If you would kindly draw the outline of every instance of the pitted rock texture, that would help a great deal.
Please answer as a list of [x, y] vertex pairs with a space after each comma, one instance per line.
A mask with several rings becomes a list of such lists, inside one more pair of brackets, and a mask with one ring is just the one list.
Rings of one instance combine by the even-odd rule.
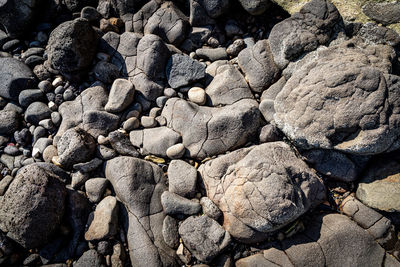
[[[40, 163], [29, 165], [21, 169], [10, 185], [4, 196], [0, 200], [0, 229], [9, 237], [25, 248], [36, 248], [47, 243], [60, 224], [64, 213], [64, 204], [67, 192], [64, 184], [61, 179], [65, 179], [67, 175], [61, 170], [53, 165]], [[58, 174], [62, 174], [61, 178]]]
[[327, 0], [313, 0], [302, 7], [301, 11], [294, 14], [289, 18], [275, 25], [271, 31], [269, 38], [270, 46], [276, 64], [283, 70], [289, 62], [294, 60], [303, 54], [315, 50], [319, 45], [323, 45], [329, 42], [334, 32], [334, 27], [339, 25], [342, 23], [342, 19], [338, 11], [334, 5]]
[[246, 99], [239, 101], [234, 104], [219, 108], [204, 107], [178, 98], [170, 98], [167, 102], [162, 112], [162, 116], [166, 118], [168, 127], [174, 130], [182, 135], [183, 144], [188, 150], [191, 157], [201, 159], [220, 154], [238, 147], [245, 144], [257, 131], [259, 125], [260, 115], [257, 102], [254, 100]]
[[274, 103], [275, 111], [274, 119], [277, 125], [299, 148], [306, 149], [318, 148], [339, 150], [348, 153], [366, 155], [377, 154], [396, 149], [400, 146], [399, 137], [400, 131], [397, 126], [400, 118], [399, 95], [399, 82], [397, 76], [388, 75], [391, 69], [392, 51], [391, 47], [380, 45], [367, 47], [363, 44], [358, 45], [356, 40], [351, 40], [340, 45], [321, 50], [317, 53], [314, 58], [295, 71], [282, 90], [277, 96]]
[[162, 235], [162, 226], [165, 216], [161, 202], [161, 195], [167, 188], [165, 184], [165, 179], [162, 170], [156, 165], [147, 161], [131, 157], [121, 156], [108, 161], [105, 170], [106, 177], [111, 183], [119, 200], [123, 203], [126, 209], [126, 220], [127, 236], [131, 261], [133, 266], [178, 266], [175, 257], [175, 251], [167, 246]]
[[237, 240], [247, 243], [256, 243], [265, 240], [268, 234], [288, 224], [324, 199], [325, 189], [321, 180], [294, 152], [288, 145], [282, 142], [273, 142], [247, 148], [240, 149], [207, 162], [200, 166], [199, 170], [209, 197], [222, 210], [224, 217], [224, 228]]

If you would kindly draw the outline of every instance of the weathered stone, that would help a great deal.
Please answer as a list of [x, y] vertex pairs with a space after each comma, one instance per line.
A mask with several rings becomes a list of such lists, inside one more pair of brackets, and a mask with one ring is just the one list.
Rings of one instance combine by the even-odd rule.
[[122, 111], [128, 107], [132, 102], [134, 98], [134, 93], [135, 91], [133, 85], [130, 81], [123, 79], [116, 79], [113, 83], [110, 92], [107, 104], [106, 103], [105, 110], [108, 112], [117, 113]]
[[201, 207], [199, 203], [180, 196], [174, 193], [168, 192], [170, 191], [165, 191], [161, 196], [161, 203], [163, 206], [164, 210], [167, 215], [175, 215], [179, 216], [192, 215], [198, 213], [201, 209]]
[[193, 166], [186, 162], [181, 160], [172, 160], [169, 165], [168, 170], [169, 192], [175, 193], [179, 195], [184, 197], [193, 198], [196, 192], [197, 176], [197, 170]]
[[85, 182], [85, 187], [87, 196], [90, 201], [95, 203], [99, 202], [102, 198], [105, 190], [108, 184], [108, 180], [104, 178], [92, 178]]
[[91, 249], [87, 251], [75, 262], [74, 262], [73, 266], [82, 267], [92, 266], [95, 267], [102, 267], [106, 266], [104, 258], [95, 250], [93, 249]]
[[18, 128], [19, 124], [19, 116], [17, 112], [13, 111], [0, 110], [0, 135], [2, 135], [6, 134], [6, 135], [14, 133]]
[[186, 55], [179, 54], [175, 54], [170, 57], [166, 69], [166, 75], [170, 86], [175, 89], [179, 87], [185, 86], [195, 82], [205, 77], [205, 65], [193, 59]]
[[178, 248], [180, 242], [179, 241], [178, 225], [178, 221], [172, 217], [171, 216], [167, 216], [164, 218], [162, 232], [164, 239], [165, 243], [170, 247], [175, 249]]
[[9, 36], [13, 38], [22, 36], [26, 30], [30, 27], [33, 21], [36, 9], [38, 5], [38, 1], [33, 1], [25, 0], [21, 1], [17, 0], [5, 0], [0, 2], [0, 19], [1, 29], [5, 29]]
[[369, 17], [374, 20], [385, 25], [396, 23], [400, 22], [400, 5], [398, 2], [382, 3], [375, 3], [371, 2], [366, 4], [362, 7], [362, 11]]
[[211, 18], [216, 18], [222, 15], [228, 10], [230, 5], [229, 0], [197, 0], [197, 1], [206, 11]]
[[119, 154], [128, 156], [137, 157], [139, 156], [139, 153], [132, 144], [129, 140], [129, 137], [123, 133], [118, 131], [114, 131], [109, 134], [109, 140], [111, 145], [113, 149], [119, 153]]

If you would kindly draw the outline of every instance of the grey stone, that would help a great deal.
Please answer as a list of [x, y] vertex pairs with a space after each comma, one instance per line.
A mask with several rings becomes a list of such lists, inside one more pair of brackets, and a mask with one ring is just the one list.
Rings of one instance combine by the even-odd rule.
[[208, 60], [212, 62], [219, 60], [227, 59], [228, 57], [226, 50], [224, 47], [219, 47], [221, 48], [200, 48], [196, 50], [196, 55], [201, 58]]
[[0, 180], [0, 196], [3, 196], [6, 191], [13, 180], [15, 178], [9, 175], [8, 175], [4, 177]]
[[103, 145], [99, 145], [98, 147], [97, 145], [97, 156], [103, 160], [109, 160], [117, 156], [117, 152], [114, 150]]
[[47, 243], [61, 222], [64, 212], [64, 203], [66, 195], [66, 191], [64, 183], [60, 179], [59, 174], [63, 174], [63, 179], [67, 175], [61, 170], [55, 166], [44, 164], [32, 164], [20, 169], [17, 175], [2, 198], [0, 198], [0, 212], [2, 220], [0, 222], [0, 228], [9, 237], [25, 248], [36, 248]]
[[152, 128], [157, 126], [157, 120], [156, 122], [155, 117], [147, 116], [142, 116], [140, 121], [141, 125], [145, 128]]
[[197, 214], [201, 209], [201, 207], [199, 203], [180, 196], [176, 194], [171, 192], [166, 191], [162, 193], [161, 198], [161, 203], [163, 207], [166, 214], [169, 215], [181, 216], [184, 215], [190, 215]]
[[377, 25], [373, 23], [366, 23], [361, 26], [361, 27], [357, 32], [355, 35], [360, 36], [363, 40], [369, 44], [384, 44], [392, 46], [397, 46], [400, 42], [400, 36], [395, 30]]
[[248, 81], [251, 88], [254, 92], [260, 93], [267, 89], [271, 85], [277, 80], [279, 73], [279, 68], [275, 65], [274, 60], [269, 44], [267, 40], [259, 40], [255, 45], [250, 48], [247, 48], [241, 51], [238, 56], [238, 62], [240, 67], [245, 74], [246, 80]]
[[229, 8], [230, 4], [229, 0], [197, 0], [197, 1], [206, 11], [211, 18], [216, 18], [224, 14]]
[[282, 140], [281, 134], [276, 126], [271, 124], [268, 124], [261, 128], [259, 139], [260, 143], [264, 143], [278, 141]]
[[233, 104], [243, 99], [254, 99], [254, 98], [246, 81], [242, 74], [234, 66], [228, 64], [217, 67], [214, 78], [205, 90], [210, 99], [210, 103], [212, 106], [229, 105]]
[[[267, 238], [268, 234], [290, 223], [308, 210], [321, 202], [325, 196], [325, 189], [321, 179], [300, 159], [288, 145], [282, 142], [272, 142], [238, 150], [209, 161], [199, 167], [199, 171], [203, 180], [209, 198], [220, 208], [224, 215], [224, 228], [236, 239], [242, 242], [249, 243], [261, 242]], [[296, 194], [296, 198], [291, 197]]]
[[26, 89], [28, 90], [23, 90], [19, 95], [18, 99], [21, 106], [26, 107], [33, 102], [40, 101], [44, 99], [44, 95], [41, 90], [37, 89]]
[[101, 135], [106, 135], [110, 132], [118, 129], [119, 125], [120, 118], [118, 115], [106, 112], [107, 111], [99, 111], [96, 110], [84, 112], [82, 120], [82, 124], [84, 129], [85, 130], [94, 137], [96, 138]]
[[42, 156], [45, 162], [49, 163], [51, 162], [53, 157], [56, 156], [58, 156], [57, 148], [53, 145], [48, 145], [44, 150], [42, 154]]
[[188, 92], [188, 99], [192, 102], [200, 106], [205, 104], [207, 100], [207, 95], [204, 89], [203, 89], [199, 87], [192, 87]]
[[27, 108], [25, 112], [25, 116], [24, 117], [26, 121], [31, 123], [37, 125], [41, 120], [50, 118], [51, 114], [51, 111], [45, 103], [41, 102], [32, 102]]
[[383, 211], [392, 212], [400, 212], [400, 202], [399, 197], [400, 188], [399, 161], [389, 156], [384, 156], [379, 158], [374, 162], [370, 164], [361, 177], [356, 193], [357, 198], [366, 205], [372, 208]]
[[183, 157], [185, 153], [186, 149], [184, 145], [182, 143], [178, 143], [178, 144], [173, 145], [169, 147], [166, 151], [166, 154], [168, 158], [173, 159], [178, 159]]
[[202, 207], [204, 214], [213, 219], [217, 221], [222, 218], [223, 215], [221, 211], [216, 204], [215, 204], [207, 197], [203, 197], [200, 199], [200, 203]]
[[227, 54], [231, 57], [235, 57], [245, 48], [245, 44], [243, 40], [244, 39], [236, 39], [232, 44], [228, 46], [226, 50]]
[[104, 192], [108, 184], [108, 180], [104, 178], [94, 178], [87, 180], [85, 183], [85, 187], [88, 198], [90, 201], [95, 203], [99, 202], [102, 198]]
[[212, 219], [207, 216], [203, 216], [197, 217], [191, 216], [182, 223], [179, 228], [179, 233], [185, 245], [194, 256], [200, 261], [208, 263], [225, 249], [229, 245], [231, 241], [231, 237], [216, 221]]
[[[49, 146], [53, 144], [53, 140], [49, 138], [41, 137], [43, 138], [39, 138], [34, 144], [32, 151], [32, 156], [34, 157], [38, 157], [43, 154], [44, 150]], [[38, 153], [39, 155], [37, 155]]]
[[211, 156], [220, 154], [238, 147], [245, 144], [252, 135], [258, 130], [260, 114], [258, 108], [258, 104], [253, 100], [247, 99], [241, 100], [232, 105], [219, 108], [203, 107], [177, 98], [173, 98], [168, 100], [162, 112], [162, 116], [166, 118], [168, 127], [171, 128], [177, 132], [181, 133], [184, 147], [189, 151], [191, 157], [198, 158], [205, 158]]
[[129, 253], [131, 259], [132, 265], [139, 266], [158, 266], [162, 265], [171, 266], [178, 266], [175, 251], [167, 246], [162, 235], [162, 226], [165, 215], [163, 212], [160, 199], [162, 194], [166, 189], [161, 168], [154, 164], [140, 159], [129, 157], [117, 157], [107, 162], [105, 170], [106, 177], [111, 183], [118, 198], [127, 208], [126, 215], [128, 221], [125, 230], [127, 234]]
[[51, 91], [52, 89], [52, 87], [51, 82], [47, 81], [48, 80], [44, 80], [40, 82], [39, 81], [38, 87], [43, 93], [47, 93]]
[[245, 10], [252, 15], [259, 15], [265, 12], [271, 5], [271, 1], [269, 0], [239, 0], [239, 1]]
[[19, 124], [19, 114], [14, 111], [12, 111], [0, 110], [0, 135], [6, 134], [8, 135], [15, 132], [18, 128]]
[[363, 13], [374, 20], [385, 25], [396, 23], [400, 22], [400, 5], [398, 2], [376, 3], [370, 2], [366, 4], [362, 7], [362, 9]]
[[215, 24], [215, 20], [209, 17], [206, 10], [199, 2], [201, 2], [202, 1], [194, 0], [190, 0], [189, 2], [190, 8], [190, 12], [189, 21], [192, 27], [202, 26]]
[[92, 71], [94, 74], [97, 80], [108, 84], [113, 82], [113, 81], [119, 77], [120, 72], [119, 68], [115, 65], [111, 63], [104, 61], [99, 61], [94, 67]]
[[82, 129], [78, 128], [73, 128], [66, 131], [61, 137], [57, 143], [58, 155], [58, 161], [63, 167], [67, 168], [71, 168], [74, 164], [91, 160], [95, 150], [96, 142], [93, 137], [86, 132]]
[[95, 30], [91, 27], [89, 21], [79, 18], [74, 20], [65, 22], [61, 24], [51, 32], [47, 47], [47, 51], [48, 59], [46, 63], [50, 67], [61, 72], [65, 76], [70, 77], [71, 75], [78, 74], [90, 66], [95, 55], [98, 40], [98, 36]]
[[34, 76], [32, 72], [29, 67], [22, 62], [16, 59], [12, 58], [4, 58], [0, 57], [0, 92], [0, 96], [12, 100], [17, 101], [19, 96], [20, 92], [34, 85]]
[[137, 157], [139, 156], [139, 153], [135, 148], [130, 141], [128, 136], [118, 131], [113, 131], [108, 135], [110, 143], [113, 149], [119, 153], [120, 155], [124, 155], [128, 156]]
[[74, 189], [78, 189], [85, 184], [85, 183], [89, 178], [89, 174], [78, 171], [73, 173], [72, 172], [71, 179], [71, 187]]
[[189, 198], [193, 198], [196, 192], [197, 176], [197, 170], [193, 166], [186, 162], [182, 160], [172, 160], [169, 165], [168, 170], [169, 192], [175, 193], [181, 196]]
[[141, 155], [154, 155], [162, 157], [166, 157], [167, 156], [166, 152], [168, 148], [179, 142], [181, 139], [180, 135], [176, 132], [166, 127], [157, 127], [155, 128], [132, 131], [130, 133], [130, 140], [133, 145], [138, 148], [142, 148]]
[[133, 14], [135, 10], [135, 4], [133, 4], [137, 2], [133, 2], [126, 0], [117, 1], [105, 0], [100, 0], [97, 7], [97, 11], [104, 17], [106, 18], [115, 17], [124, 17], [124, 15]]
[[112, 196], [107, 196], [96, 206], [96, 210], [94, 212], [94, 217], [85, 235], [85, 239], [88, 241], [103, 240], [112, 237], [117, 234], [118, 220], [118, 208], [117, 199]]
[[89, 6], [85, 6], [87, 7], [82, 8], [81, 13], [81, 18], [87, 19], [90, 22], [95, 22], [101, 19], [101, 15], [96, 9], [96, 8]]
[[165, 41], [176, 46], [180, 45], [180, 44], [185, 38], [189, 25], [187, 17], [176, 7], [173, 1], [169, 1], [162, 4], [158, 10], [149, 18], [144, 28], [144, 34], [155, 34], [161, 37]]
[[134, 32], [140, 33], [144, 33], [144, 28], [146, 25], [150, 17], [157, 11], [161, 4], [159, 0], [151, 0], [143, 6], [139, 11], [134, 14], [133, 19], [133, 28]]
[[25, 0], [21, 1], [15, 0], [5, 0], [0, 3], [0, 23], [6, 31], [11, 38], [22, 36], [25, 31], [30, 27], [33, 21], [36, 9], [39, 4], [35, 1], [31, 1]]
[[124, 130], [129, 132], [138, 128], [139, 128], [140, 124], [140, 122], [137, 117], [132, 117], [128, 119], [123, 123], [123, 128]]
[[132, 102], [134, 98], [134, 94], [135, 90], [132, 83], [130, 81], [123, 79], [116, 79], [113, 83], [110, 92], [108, 101], [105, 107], [105, 110], [109, 112], [116, 113], [120, 112], [127, 108]]
[[75, 267], [85, 267], [89, 266], [98, 267], [104, 267], [106, 266], [104, 258], [95, 250], [94, 249], [90, 249], [84, 253], [83, 254], [73, 265]]
[[89, 173], [96, 170], [99, 166], [103, 163], [101, 159], [97, 158], [95, 158], [87, 162], [74, 164], [73, 167], [73, 169], [84, 173]]
[[[275, 113], [274, 120], [279, 129], [298, 146], [303, 149], [333, 149], [352, 154], [365, 155], [377, 154], [390, 151], [398, 148], [400, 144], [397, 140], [400, 133], [395, 125], [397, 121], [399, 109], [397, 102], [399, 80], [397, 76], [387, 74], [391, 68], [392, 49], [388, 46], [369, 46], [355, 39], [332, 47], [316, 52], [312, 60], [296, 70], [276, 97], [274, 104]], [[367, 58], [372, 58], [370, 62]]]
[[175, 249], [178, 248], [179, 244], [180, 244], [179, 239], [180, 239], [178, 231], [178, 221], [172, 217], [170, 216], [165, 216], [163, 223], [162, 233], [164, 238], [165, 243], [170, 247]]
[[175, 54], [170, 57], [167, 65], [166, 72], [167, 79], [170, 86], [175, 89], [179, 87], [185, 86], [195, 82], [205, 77], [205, 65], [193, 59], [186, 55], [180, 54]]
[[276, 63], [279, 68], [283, 69], [287, 66], [289, 62], [294, 60], [303, 54], [314, 50], [320, 45], [328, 43], [334, 31], [334, 27], [342, 21], [340, 14], [334, 5], [330, 2], [326, 0], [313, 0], [303, 6], [300, 12], [293, 14], [291, 17], [280, 22], [273, 27], [269, 36], [270, 47]]

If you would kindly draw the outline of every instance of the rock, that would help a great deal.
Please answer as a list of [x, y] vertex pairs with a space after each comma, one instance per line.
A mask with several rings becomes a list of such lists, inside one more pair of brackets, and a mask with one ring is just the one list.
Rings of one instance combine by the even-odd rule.
[[47, 47], [48, 60], [45, 64], [54, 69], [60, 71], [60, 73], [67, 77], [79, 74], [90, 66], [95, 55], [98, 39], [98, 35], [87, 20], [79, 18], [74, 20], [65, 22], [61, 24], [51, 32]]
[[98, 267], [102, 267], [106, 266], [104, 258], [95, 250], [93, 249], [91, 249], [87, 251], [72, 265], [75, 267], [84, 267], [89, 266]]
[[97, 11], [104, 17], [106, 18], [115, 17], [124, 17], [124, 15], [133, 14], [135, 10], [134, 8], [135, 6], [133, 2], [125, 0], [120, 1], [116, 2], [108, 0], [100, 0], [97, 7]]
[[106, 135], [110, 132], [116, 130], [119, 126], [120, 117], [118, 115], [110, 113], [103, 111], [88, 111], [83, 113], [82, 124], [84, 129], [95, 138], [101, 135]]
[[88, 21], [92, 23], [97, 21], [100, 20], [101, 16], [101, 15], [96, 9], [96, 8], [89, 6], [85, 6], [87, 7], [82, 8], [81, 13], [81, 18], [87, 19]]
[[38, 89], [27, 89], [20, 92], [18, 99], [21, 106], [25, 107], [29, 106], [32, 102], [41, 101], [44, 99], [44, 95], [42, 91]]
[[144, 34], [155, 34], [161, 37], [165, 41], [178, 47], [184, 39], [189, 26], [187, 17], [175, 6], [174, 2], [170, 1], [163, 4], [161, 6], [148, 20], [144, 28]]
[[114, 236], [117, 232], [118, 222], [118, 207], [116, 198], [111, 196], [107, 196], [98, 204], [94, 213], [94, 218], [89, 227], [89, 228], [85, 234], [85, 239], [88, 241], [102, 240], [107, 239]]
[[128, 156], [137, 157], [139, 156], [139, 153], [134, 147], [129, 140], [128, 136], [125, 135], [125, 134], [118, 131], [114, 131], [109, 134], [109, 140], [111, 145], [113, 149], [119, 153], [119, 154]]
[[2, 29], [5, 29], [11, 38], [22, 36], [25, 31], [30, 27], [34, 17], [34, 12], [37, 7], [38, 2], [25, 0], [21, 1], [15, 0], [5, 0], [0, 3], [0, 24], [2, 25]]
[[119, 200], [127, 207], [126, 216], [127, 221], [125, 227], [132, 265], [141, 266], [158, 266], [162, 265], [171, 266], [177, 266], [175, 251], [167, 246], [162, 235], [162, 226], [165, 215], [163, 212], [160, 199], [162, 194], [166, 189], [161, 168], [154, 164], [140, 159], [129, 157], [117, 157], [107, 162], [105, 170], [106, 177], [111, 183]]
[[0, 93], [0, 97], [17, 101], [19, 96], [20, 92], [34, 85], [35, 80], [34, 75], [28, 66], [16, 59], [12, 58], [6, 58], [0, 57]]
[[32, 150], [32, 156], [38, 158], [42, 155], [45, 149], [49, 146], [53, 144], [53, 140], [49, 138], [46, 138], [42, 137], [44, 138], [39, 138], [35, 143]]
[[[209, 198], [220, 208], [224, 215], [224, 227], [233, 237], [241, 242], [248, 243], [260, 242], [266, 239], [268, 234], [290, 223], [308, 210], [318, 204], [324, 199], [325, 189], [323, 184], [319, 177], [300, 159], [296, 155], [288, 145], [282, 142], [273, 142], [247, 148], [240, 149], [207, 162], [199, 167], [199, 171], [203, 180]], [[228, 186], [221, 188], [223, 184]], [[296, 194], [296, 198], [291, 197]]]
[[95, 158], [87, 162], [74, 164], [73, 167], [73, 169], [84, 173], [89, 173], [94, 171], [103, 163], [101, 159], [97, 158]]
[[135, 89], [134, 90], [133, 85], [130, 81], [123, 79], [116, 79], [113, 83], [110, 92], [108, 101], [105, 107], [106, 112], [117, 113], [122, 111], [125, 109], [133, 102]]
[[363, 13], [372, 19], [379, 23], [381, 23], [384, 25], [392, 24], [400, 22], [400, 4], [396, 2], [382, 3], [376, 3], [370, 2], [365, 4], [362, 8]]
[[245, 10], [252, 15], [259, 15], [263, 13], [270, 7], [271, 3], [269, 0], [255, 0], [257, 1], [251, 0], [239, 0], [239, 1]]
[[120, 72], [119, 68], [115, 65], [111, 63], [104, 61], [99, 61], [95, 66], [92, 71], [97, 79], [102, 82], [107, 83], [113, 83], [113, 81], [119, 77]]
[[278, 141], [282, 140], [281, 134], [277, 128], [277, 127], [271, 124], [268, 124], [261, 128], [260, 135], [259, 137], [260, 143], [264, 143]]
[[222, 218], [223, 215], [220, 209], [207, 197], [203, 197], [200, 199], [200, 203], [202, 207], [204, 214], [213, 219], [217, 221], [221, 218]]
[[216, 18], [224, 14], [228, 10], [230, 5], [229, 0], [197, 0], [197, 1], [206, 11], [208, 15], [212, 18]]
[[13, 180], [15, 178], [9, 175], [8, 175], [4, 177], [0, 180], [0, 196], [3, 196], [6, 191]]
[[132, 25], [134, 32], [143, 33], [144, 31], [144, 27], [145, 27], [147, 23], [149, 18], [157, 11], [160, 6], [160, 1], [154, 0], [150, 0], [137, 12], [135, 13], [133, 17], [133, 21]]
[[186, 149], [183, 144], [179, 143], [169, 147], [166, 151], [166, 154], [168, 158], [173, 159], [178, 159], [182, 157], [185, 153]]
[[[225, 64], [218, 67], [216, 69], [214, 77], [210, 84], [209, 84], [205, 90], [210, 99], [210, 103], [212, 106], [229, 105], [233, 104], [243, 99], [252, 99], [254, 98], [246, 81], [241, 73], [233, 66], [229, 64]], [[210, 65], [210, 69], [214, 67]]]
[[63, 171], [53, 165], [43, 164], [31, 164], [20, 169], [17, 175], [2, 198], [0, 198], [0, 214], [2, 219], [0, 222], [0, 230], [8, 234], [6, 235], [15, 241], [25, 248], [29, 249], [39, 247], [47, 243], [60, 224], [64, 213], [64, 203], [66, 195], [65, 184], [60, 180], [69, 177]]
[[[352, 40], [342, 44], [325, 49], [316, 52], [311, 59], [305, 58], [306, 62], [296, 70], [276, 97], [274, 104], [275, 111], [274, 118], [277, 127], [301, 149], [333, 149], [352, 154], [365, 155], [377, 154], [390, 151], [399, 147], [397, 137], [400, 133], [394, 125], [398, 118], [397, 96], [399, 77], [385, 74], [390, 71], [391, 48], [387, 46], [371, 46], [367, 48], [365, 44]], [[370, 57], [374, 63], [363, 60]]]
[[7, 134], [5, 135], [13, 133], [18, 129], [19, 123], [19, 114], [14, 111], [12, 111], [0, 110], [0, 135]]
[[375, 209], [388, 212], [399, 212], [400, 210], [399, 194], [400, 190], [400, 174], [399, 161], [395, 158], [388, 156], [384, 156], [377, 159], [371, 164], [370, 164], [361, 177], [356, 193], [357, 198], [366, 205]]
[[52, 159], [54, 156], [58, 156], [58, 152], [56, 147], [53, 145], [48, 145], [44, 150], [42, 154], [42, 156], [45, 162], [50, 163], [51, 163]]
[[208, 60], [212, 62], [219, 60], [227, 59], [228, 57], [226, 50], [224, 47], [219, 47], [221, 48], [200, 48], [195, 51], [197, 52], [195, 52], [198, 57]]
[[161, 203], [163, 207], [166, 214], [169, 215], [181, 216], [197, 214], [201, 209], [201, 207], [199, 203], [180, 196], [174, 193], [173, 193], [166, 191], [161, 195]]
[[201, 1], [195, 0], [191, 0], [189, 1], [190, 9], [190, 14], [189, 21], [191, 26], [195, 27], [215, 24], [215, 20], [209, 17], [205, 8], [198, 2], [202, 2]]
[[[74, 172], [73, 172], [71, 176], [71, 187], [74, 189], [78, 189], [85, 184], [85, 183], [89, 178], [89, 174], [78, 171]], [[53, 161], [54, 163], [54, 160]]]
[[205, 90], [199, 87], [192, 87], [188, 92], [188, 99], [192, 102], [200, 106], [205, 104], [207, 99], [206, 96], [207, 96]]
[[140, 121], [141, 125], [145, 128], [152, 128], [157, 126], [157, 122], [154, 117], [146, 116], [142, 116]]
[[284, 69], [290, 61], [293, 61], [305, 53], [313, 51], [320, 45], [326, 44], [330, 39], [336, 25], [341, 23], [342, 19], [336, 7], [330, 2], [326, 0], [313, 0], [301, 8], [300, 12], [294, 14], [289, 18], [275, 25], [271, 31], [269, 36], [269, 40], [271, 51], [274, 57], [275, 62], [280, 69]]
[[164, 239], [165, 243], [170, 247], [175, 249], [178, 248], [179, 244], [180, 244], [179, 239], [180, 239], [178, 231], [178, 221], [172, 217], [171, 216], [167, 216], [164, 218], [162, 232]]
[[133, 145], [138, 148], [142, 148], [141, 155], [155, 155], [161, 157], [167, 157], [167, 152], [168, 148], [176, 144], [181, 141], [181, 136], [176, 132], [166, 127], [158, 127], [154, 128], [132, 131], [130, 133], [130, 140]]
[[259, 125], [259, 113], [256, 101], [248, 99], [241, 100], [232, 105], [219, 108], [213, 108], [200, 106], [177, 98], [173, 98], [168, 100], [162, 112], [167, 121], [167, 126], [178, 132], [182, 135], [183, 146], [189, 151], [190, 157], [197, 158], [205, 158], [210, 156], [217, 155], [236, 148], [246, 143], [250, 137], [256, 132]]
[[226, 50], [227, 54], [231, 57], [235, 57], [244, 49], [246, 45], [243, 39], [237, 39], [231, 45], [230, 44]]
[[88, 197], [91, 202], [95, 203], [99, 202], [102, 198], [104, 192], [108, 184], [108, 180], [104, 178], [92, 178], [85, 182], [85, 186], [86, 192]]
[[128, 132], [129, 132], [138, 128], [139, 128], [140, 124], [140, 122], [137, 117], [133, 117], [128, 119], [123, 123], [123, 129]]
[[197, 176], [197, 170], [191, 165], [182, 160], [172, 160], [169, 165], [168, 170], [169, 192], [175, 193], [181, 196], [189, 198], [193, 198], [196, 192]]
[[194, 256], [200, 261], [208, 263], [214, 258], [218, 255], [229, 245], [231, 241], [231, 237], [216, 221], [212, 219], [207, 216], [201, 216], [199, 217], [191, 216], [182, 223], [179, 228], [179, 233], [185, 245]]
[[58, 162], [64, 167], [68, 169], [73, 165], [77, 163], [89, 161], [92, 157], [94, 153], [96, 144], [94, 138], [82, 129], [78, 128], [73, 128], [66, 131], [61, 137], [57, 143], [58, 155]]
[[36, 125], [38, 125], [39, 121], [50, 118], [51, 114], [51, 111], [45, 103], [41, 102], [34, 102], [28, 106], [25, 112], [25, 116], [24, 117], [26, 121]]
[[385, 27], [379, 26], [374, 23], [366, 23], [361, 26], [361, 27], [355, 34], [355, 36], [359, 36], [363, 39], [369, 44], [384, 44], [392, 46], [397, 46], [400, 42], [400, 38], [399, 34], [395, 31], [391, 29]]
[[275, 65], [274, 60], [269, 44], [267, 40], [259, 40], [253, 47], [249, 47], [241, 51], [238, 56], [238, 62], [240, 67], [245, 74], [246, 80], [248, 81], [251, 88], [254, 92], [260, 93], [267, 89], [271, 85], [277, 80], [279, 73], [279, 68]]
[[170, 86], [175, 89], [179, 87], [182, 87], [198, 81], [205, 77], [205, 65], [193, 59], [186, 55], [182, 54], [175, 54], [170, 57], [166, 69], [166, 75]]

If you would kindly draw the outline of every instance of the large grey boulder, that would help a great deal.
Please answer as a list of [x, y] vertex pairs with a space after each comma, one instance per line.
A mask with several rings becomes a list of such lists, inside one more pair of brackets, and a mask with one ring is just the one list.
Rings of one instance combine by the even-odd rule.
[[57, 229], [61, 222], [64, 212], [64, 204], [67, 192], [64, 184], [61, 179], [66, 179], [67, 175], [61, 170], [53, 165], [45, 164], [32, 164], [20, 169], [17, 175], [0, 201], [0, 230], [6, 233], [12, 239], [27, 249], [36, 248], [46, 244]]
[[393, 52], [392, 47], [381, 45], [367, 45], [357, 40], [351, 40], [338, 45], [316, 51], [313, 57], [309, 59], [296, 70], [276, 97], [274, 104], [275, 111], [274, 118], [277, 125], [299, 148], [306, 149], [320, 148], [325, 149], [333, 149], [352, 154], [365, 155], [377, 154], [397, 149], [400, 145], [399, 139], [400, 131], [397, 126], [400, 118], [399, 93], [399, 76], [390, 75]]
[[35, 9], [40, 1], [32, 0], [2, 0], [0, 3], [0, 29], [6, 31], [10, 37], [14, 38], [17, 37], [22, 36], [25, 31], [30, 27], [34, 17]]
[[260, 40], [253, 47], [248, 47], [240, 52], [238, 56], [238, 62], [240, 67], [245, 74], [246, 80], [248, 81], [251, 88], [254, 92], [260, 93], [267, 89], [271, 85], [277, 80], [279, 73], [279, 68], [275, 64], [274, 59], [271, 52], [269, 44], [267, 40]]
[[175, 257], [175, 251], [168, 247], [164, 240], [162, 233], [162, 227], [165, 216], [161, 203], [161, 195], [166, 189], [165, 181], [162, 170], [156, 165], [147, 161], [127, 156], [113, 158], [106, 163], [105, 173], [106, 177], [111, 183], [119, 200], [123, 203], [126, 208], [126, 227], [129, 250], [132, 265], [137, 266], [178, 266]]
[[192, 216], [183, 221], [179, 228], [179, 233], [185, 245], [192, 254], [199, 260], [207, 263], [209, 262], [218, 255], [230, 244], [231, 240], [231, 236], [216, 221], [207, 216], [204, 215], [199, 217]]
[[284, 69], [290, 61], [292, 61], [299, 57], [303, 54], [315, 50], [319, 45], [323, 45], [329, 42], [334, 31], [334, 27], [342, 23], [342, 19], [336, 7], [329, 0], [313, 0], [302, 7], [301, 11], [294, 14], [289, 18], [275, 25], [271, 31], [269, 38], [270, 47], [275, 61], [279, 68]]
[[302, 161], [288, 145], [282, 142], [272, 142], [237, 150], [207, 162], [199, 167], [199, 172], [203, 180], [208, 196], [221, 210], [224, 216], [224, 228], [237, 240], [247, 243], [256, 243], [265, 240], [269, 233], [281, 228], [294, 220], [311, 208], [317, 205], [324, 199], [325, 189], [321, 179]]
[[0, 97], [17, 101], [19, 95], [21, 91], [26, 89], [34, 85], [34, 75], [28, 66], [22, 62], [16, 59], [9, 57], [0, 57]]
[[248, 99], [240, 100], [234, 104], [219, 108], [199, 106], [193, 103], [177, 98], [172, 98], [167, 101], [161, 114], [167, 119], [167, 126], [177, 132], [181, 133], [183, 144], [189, 152], [190, 157], [201, 159], [212, 156], [217, 155], [236, 148], [245, 144], [258, 130], [260, 116], [257, 101]]
[[171, 2], [167, 1], [168, 2], [163, 3], [159, 9], [149, 18], [144, 28], [144, 34], [155, 34], [161, 37], [164, 41], [174, 45], [179, 46], [185, 38], [187, 32], [189, 27], [188, 19], [175, 5], [172, 0]]
[[65, 22], [61, 24], [51, 32], [47, 47], [48, 61], [44, 64], [48, 67], [58, 71], [67, 77], [72, 77], [79, 74], [90, 66], [96, 53], [98, 39], [98, 35], [87, 20], [79, 18], [74, 20]]

